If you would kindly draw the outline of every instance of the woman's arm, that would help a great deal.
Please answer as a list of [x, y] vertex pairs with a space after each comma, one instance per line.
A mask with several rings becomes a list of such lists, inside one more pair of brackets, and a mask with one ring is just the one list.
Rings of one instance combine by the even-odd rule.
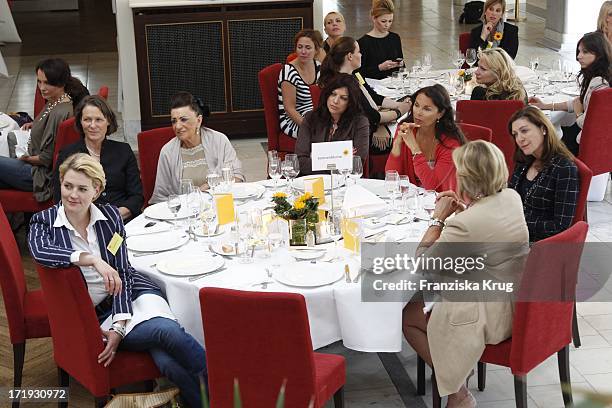
[[153, 204], [166, 201], [170, 194], [179, 194], [175, 190], [172, 184], [172, 180], [179, 177], [174, 171], [172, 167], [169, 155], [169, 149], [165, 145], [161, 150], [159, 158], [156, 175], [155, 186], [149, 203]]
[[294, 122], [299, 126], [301, 126], [303, 119], [301, 115], [296, 109], [296, 93], [297, 95], [296, 87], [288, 81], [283, 81], [281, 85], [281, 89], [283, 105], [284, 109], [286, 113], [291, 119]]
[[38, 263], [45, 266], [55, 268], [62, 268], [71, 266], [71, 256], [75, 251], [71, 248], [64, 246], [55, 245], [51, 240], [51, 230], [52, 226], [55, 221], [55, 216], [57, 212], [50, 209], [34, 214], [30, 222], [30, 230], [28, 236], [28, 245], [33, 258]]

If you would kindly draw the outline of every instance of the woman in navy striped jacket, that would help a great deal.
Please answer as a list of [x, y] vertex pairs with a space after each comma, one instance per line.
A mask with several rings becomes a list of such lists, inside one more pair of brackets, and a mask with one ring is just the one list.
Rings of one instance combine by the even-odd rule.
[[133, 351], [149, 351], [160, 371], [178, 386], [188, 406], [200, 407], [199, 375], [206, 375], [205, 353], [201, 345], [177, 323], [159, 287], [149, 279], [135, 271], [128, 262], [124, 227], [118, 208], [107, 204], [97, 206], [92, 203], [104, 189], [105, 177], [101, 164], [87, 154], [78, 153], [69, 157], [59, 168], [61, 184], [61, 203], [56, 205], [33, 216], [28, 240], [31, 253], [37, 262], [48, 267], [64, 268], [73, 264], [79, 266], [102, 327], [108, 327], [103, 322], [108, 319], [111, 323], [110, 330], [101, 330], [106, 345], [98, 357], [98, 362], [106, 367], [112, 363], [117, 349]]

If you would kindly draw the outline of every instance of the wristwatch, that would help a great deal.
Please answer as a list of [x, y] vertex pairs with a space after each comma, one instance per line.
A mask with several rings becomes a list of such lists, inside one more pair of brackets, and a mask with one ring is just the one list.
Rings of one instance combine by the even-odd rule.
[[446, 227], [445, 226], [445, 222], [437, 218], [432, 218], [429, 220], [428, 227], [435, 226], [442, 228]]

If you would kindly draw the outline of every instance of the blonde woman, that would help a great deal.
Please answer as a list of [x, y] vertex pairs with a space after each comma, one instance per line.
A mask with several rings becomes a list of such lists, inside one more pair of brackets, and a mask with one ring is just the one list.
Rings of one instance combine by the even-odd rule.
[[521, 100], [528, 104], [528, 99], [527, 94], [521, 81], [517, 76], [514, 70], [514, 62], [506, 52], [500, 48], [482, 50], [479, 54], [478, 68], [475, 73], [476, 82], [480, 85], [474, 88], [471, 97], [472, 100]]
[[612, 0], [608, 0], [603, 2], [600, 11], [597, 24], [597, 31], [602, 32], [607, 39], [612, 45]]
[[518, 33], [518, 27], [506, 22], [504, 17], [506, 9], [506, 0], [487, 0], [484, 5], [483, 12], [481, 19], [483, 23], [472, 29], [470, 35], [470, 47], [475, 49], [502, 48], [514, 59], [517, 54], [519, 44]]
[[394, 6], [392, 0], [373, 0], [372, 7], [370, 12], [373, 25], [373, 29], [363, 36], [358, 40], [362, 56], [362, 66], [360, 72], [366, 77], [380, 79], [389, 76], [401, 66], [403, 65], [403, 53], [400, 35], [389, 31], [393, 22], [394, 14]]
[[328, 37], [324, 40], [322, 49], [323, 49], [327, 55], [334, 44], [336, 40], [343, 36], [346, 29], [345, 21], [344, 16], [340, 13], [336, 11], [332, 11], [327, 14], [324, 19], [324, 30]]

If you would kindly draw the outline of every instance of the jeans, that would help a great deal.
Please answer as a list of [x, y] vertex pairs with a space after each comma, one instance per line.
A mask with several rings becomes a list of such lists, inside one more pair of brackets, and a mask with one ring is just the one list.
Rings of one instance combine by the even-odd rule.
[[176, 321], [161, 317], [156, 317], [141, 323], [132, 329], [120, 343], [119, 349], [129, 351], [149, 351], [156, 365], [162, 373], [180, 389], [182, 397], [190, 407], [197, 408], [202, 407], [199, 380], [199, 375], [202, 375], [206, 385], [207, 381], [206, 359], [205, 352], [201, 345], [179, 325]]
[[0, 156], [0, 189], [14, 189], [22, 191], [33, 191], [32, 165], [24, 161], [18, 160], [18, 159]]

